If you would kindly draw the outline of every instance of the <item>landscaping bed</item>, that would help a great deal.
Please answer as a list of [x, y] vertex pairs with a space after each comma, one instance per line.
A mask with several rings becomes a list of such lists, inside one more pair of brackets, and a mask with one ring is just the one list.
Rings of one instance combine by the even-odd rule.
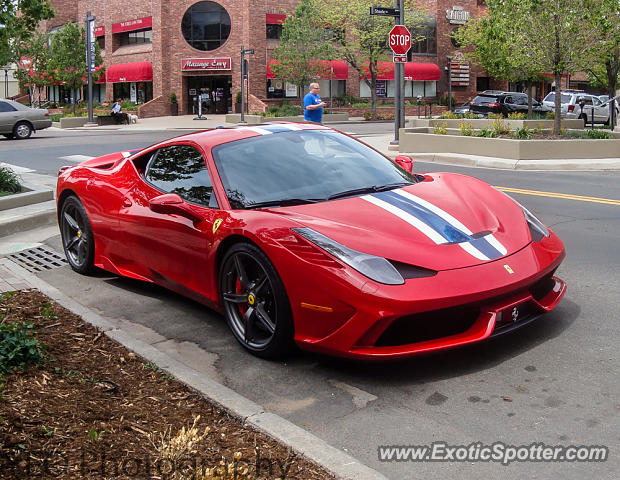
[[218, 408], [153, 364], [145, 361], [36, 290], [25, 290], [0, 297], [0, 324], [30, 322], [41, 347], [30, 341], [25, 352], [41, 351], [42, 358], [38, 366], [25, 367], [25, 371], [5, 374], [0, 407], [0, 470], [2, 479], [46, 478], [81, 479], [127, 478], [214, 479], [334, 479], [330, 474], [265, 435], [245, 426], [237, 419]]

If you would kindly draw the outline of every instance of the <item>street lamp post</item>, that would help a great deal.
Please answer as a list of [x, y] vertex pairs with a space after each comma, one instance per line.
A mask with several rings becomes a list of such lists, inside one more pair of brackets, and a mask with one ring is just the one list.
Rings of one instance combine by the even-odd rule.
[[94, 25], [95, 17], [91, 15], [89, 10], [85, 19], [86, 31], [86, 55], [88, 78], [88, 125], [94, 125], [93, 112], [93, 102], [92, 97], [93, 93], [92, 76], [95, 62], [94, 33]]

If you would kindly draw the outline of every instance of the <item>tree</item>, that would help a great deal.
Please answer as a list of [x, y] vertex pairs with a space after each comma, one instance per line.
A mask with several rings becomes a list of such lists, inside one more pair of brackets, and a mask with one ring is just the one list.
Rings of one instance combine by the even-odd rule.
[[[618, 76], [620, 69], [620, 2], [616, 0], [588, 0], [584, 6], [591, 14], [590, 18], [594, 25], [594, 30], [597, 36], [591, 47], [591, 54], [597, 62], [586, 67], [591, 83], [607, 89], [610, 100], [615, 97], [618, 84]], [[610, 127], [612, 131], [616, 123], [615, 112], [615, 106], [618, 102], [612, 100], [609, 105], [610, 117]]]
[[54, 82], [54, 77], [48, 68], [49, 58], [49, 35], [38, 31], [21, 49], [22, 54], [28, 59], [28, 68], [23, 68], [17, 71], [18, 78], [22, 85], [28, 84], [31, 103], [35, 104], [35, 86], [40, 100], [41, 95], [41, 88], [45, 86], [50, 85]]
[[528, 118], [532, 118], [532, 83], [541, 78], [540, 64], [530, 55], [520, 54], [519, 49], [518, 38], [513, 29], [513, 19], [497, 11], [502, 2], [488, 0], [488, 10], [482, 12], [481, 16], [472, 19], [464, 26], [458, 29], [453, 36], [455, 40], [465, 51], [465, 57], [483, 67], [492, 77], [510, 82], [525, 81], [528, 89]]
[[55, 12], [53, 10], [49, 0], [0, 0], [0, 65], [7, 65], [13, 63], [19, 63], [23, 55], [22, 50], [36, 30], [39, 22], [42, 20], [53, 18]]
[[317, 60], [328, 58], [330, 51], [327, 33], [324, 24], [319, 18], [312, 6], [312, 0], [302, 0], [291, 16], [287, 16], [283, 26], [280, 44], [274, 51], [274, 58], [276, 62], [271, 65], [272, 72], [279, 78], [297, 86], [299, 92], [303, 92], [303, 87], [317, 78], [323, 76], [325, 68], [323, 63]]
[[[394, 19], [390, 17], [373, 16], [369, 14], [371, 5], [393, 6], [393, 4], [385, 0], [349, 0], [345, 2], [338, 0], [312, 0], [315, 12], [325, 24], [332, 26], [335, 34], [329, 44], [334, 57], [347, 61], [357, 72], [370, 89], [371, 93], [371, 111], [373, 118], [376, 117], [376, 83], [379, 72], [379, 60], [391, 60], [391, 52], [388, 45], [388, 33], [394, 25]], [[411, 32], [419, 31], [424, 23], [423, 13], [412, 0], [402, 0], [406, 12], [405, 23]], [[412, 33], [412, 41], [422, 40], [422, 36]]]
[[[73, 108], [74, 114], [76, 107], [76, 91], [81, 88], [85, 81], [88, 74], [86, 68], [85, 54], [86, 49], [84, 28], [79, 26], [75, 23], [69, 22], [52, 36], [51, 51], [49, 66], [54, 72], [54, 76], [57, 81], [61, 82], [70, 87], [73, 93]], [[97, 43], [95, 43], [95, 66], [100, 66], [102, 59]]]

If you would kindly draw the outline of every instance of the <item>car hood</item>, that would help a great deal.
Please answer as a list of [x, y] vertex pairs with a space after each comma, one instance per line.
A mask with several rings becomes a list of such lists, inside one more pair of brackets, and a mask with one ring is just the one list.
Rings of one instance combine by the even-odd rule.
[[392, 260], [435, 270], [462, 268], [492, 261], [520, 250], [532, 240], [521, 208], [513, 201], [487, 184], [471, 177], [447, 173], [427, 174], [425, 181], [403, 188], [367, 195], [325, 202], [275, 209], [271, 211], [312, 229], [352, 249]]

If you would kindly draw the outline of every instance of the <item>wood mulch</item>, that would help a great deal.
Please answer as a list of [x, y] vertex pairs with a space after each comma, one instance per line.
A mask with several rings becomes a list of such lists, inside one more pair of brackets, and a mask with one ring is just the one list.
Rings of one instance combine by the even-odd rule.
[[[201, 478], [201, 467], [216, 468], [207, 478], [270, 479], [334, 479], [332, 475], [270, 438], [246, 426], [152, 364], [135, 355], [36, 290], [24, 290], [0, 299], [0, 322], [29, 322], [35, 324], [36, 336], [45, 346], [45, 360], [38, 366], [31, 367], [25, 372], [5, 375], [0, 406], [0, 477], [4, 480], [35, 478], [78, 479], [160, 479]], [[188, 429], [195, 423], [199, 438], [207, 427], [211, 430], [179, 459], [172, 460], [157, 451], [163, 439], [174, 438], [182, 427]]]

